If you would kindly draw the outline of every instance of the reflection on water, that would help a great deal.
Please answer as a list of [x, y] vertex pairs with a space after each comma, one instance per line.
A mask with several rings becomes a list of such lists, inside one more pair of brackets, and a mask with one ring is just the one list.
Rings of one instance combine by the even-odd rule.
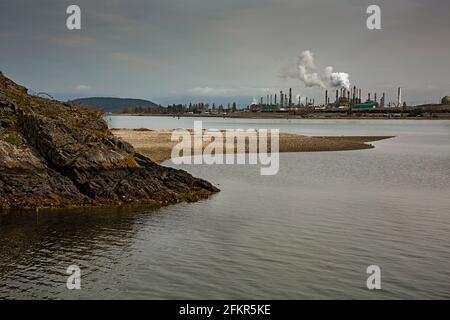
[[[156, 298], [286, 298], [291, 299], [314, 298], [448, 298], [450, 293], [450, 143], [450, 121], [387, 121], [371, 122], [347, 121], [333, 125], [324, 122], [283, 124], [293, 130], [314, 134], [372, 134], [384, 127], [390, 129], [377, 133], [398, 135], [393, 139], [376, 142], [376, 149], [359, 151], [291, 154], [281, 154], [279, 175], [261, 178], [258, 166], [187, 166], [182, 168], [220, 185], [222, 192], [198, 203], [177, 205], [156, 210], [141, 208], [91, 209], [30, 211], [0, 214], [0, 298]], [[366, 289], [366, 267], [372, 264], [380, 265], [382, 272], [382, 291], [374, 292]], [[66, 268], [73, 264], [80, 265], [82, 272], [82, 290], [69, 292], [66, 288]], [[140, 116], [135, 127], [153, 127], [158, 118], [142, 120]], [[167, 127], [176, 127], [171, 119], [166, 122]]]
[[100, 272], [107, 272], [117, 266], [115, 257], [120, 256], [124, 260], [130, 254], [128, 250], [132, 238], [135, 233], [134, 227], [140, 216], [132, 210], [114, 209], [77, 209], [75, 210], [50, 210], [13, 212], [0, 216], [1, 243], [0, 260], [0, 296], [7, 297], [36, 297], [45, 298], [64, 297], [64, 292], [67, 276], [65, 272], [68, 266], [72, 264], [78, 265], [85, 271], [84, 275], [88, 280], [91, 273]]

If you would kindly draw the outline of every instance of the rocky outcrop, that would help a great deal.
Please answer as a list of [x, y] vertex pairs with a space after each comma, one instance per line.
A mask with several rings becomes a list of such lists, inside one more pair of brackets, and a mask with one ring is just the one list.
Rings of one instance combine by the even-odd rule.
[[185, 171], [164, 167], [137, 153], [131, 145], [112, 135], [100, 113], [94, 110], [43, 98], [28, 95], [27, 90], [0, 74], [0, 208], [58, 207], [92, 205], [118, 205], [132, 203], [146, 203], [158, 206], [185, 201], [196, 201], [209, 196], [219, 190], [206, 181], [193, 177]]

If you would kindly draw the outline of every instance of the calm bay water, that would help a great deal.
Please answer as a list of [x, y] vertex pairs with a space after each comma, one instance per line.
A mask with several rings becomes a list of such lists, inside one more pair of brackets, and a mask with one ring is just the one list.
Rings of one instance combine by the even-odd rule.
[[[259, 176], [259, 166], [180, 166], [192, 174], [206, 179], [219, 186], [222, 191], [210, 199], [191, 204], [182, 204], [155, 210], [141, 208], [58, 210], [6, 213], [0, 214], [0, 298], [105, 298], [128, 299], [140, 298], [231, 299], [261, 298], [276, 299], [319, 299], [450, 298], [450, 121], [370, 120], [261, 120], [208, 118], [203, 120], [204, 128], [279, 128], [281, 132], [298, 132], [309, 135], [396, 135], [393, 139], [375, 142], [376, 148], [369, 150], [337, 152], [281, 154], [279, 175], [268, 177]], [[113, 116], [108, 121], [111, 127], [126, 128], [192, 128], [194, 118], [144, 117]], [[82, 269], [82, 291], [68, 291], [65, 286], [67, 266], [77, 264]], [[382, 269], [382, 290], [375, 292], [366, 289], [366, 267], [375, 264]]]

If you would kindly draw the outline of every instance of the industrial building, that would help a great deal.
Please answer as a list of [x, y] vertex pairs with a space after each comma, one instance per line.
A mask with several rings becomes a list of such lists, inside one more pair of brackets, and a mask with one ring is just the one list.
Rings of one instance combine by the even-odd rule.
[[[363, 100], [362, 94], [363, 90], [354, 86], [350, 89], [342, 88], [335, 89], [335, 98], [333, 103], [330, 100], [329, 90], [325, 90], [325, 98], [322, 104], [316, 104], [314, 99], [305, 97], [303, 101], [300, 97], [295, 103], [292, 97], [292, 88], [289, 88], [287, 94], [282, 90], [276, 94], [268, 94], [265, 98], [261, 97], [258, 104], [254, 103], [250, 106], [250, 110], [254, 112], [285, 112], [301, 110], [307, 108], [312, 108], [316, 110], [341, 111], [352, 112], [352, 110], [364, 110], [386, 108], [386, 95], [383, 91], [381, 97], [376, 93], [367, 93], [367, 99]], [[402, 107], [402, 89], [398, 87], [397, 94], [397, 99], [396, 103], [389, 103], [389, 106]]]

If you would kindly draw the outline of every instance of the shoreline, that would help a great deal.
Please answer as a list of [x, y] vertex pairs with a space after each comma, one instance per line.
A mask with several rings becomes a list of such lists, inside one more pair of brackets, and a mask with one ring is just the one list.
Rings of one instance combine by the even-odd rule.
[[[279, 153], [292, 152], [314, 152], [337, 151], [344, 151], [372, 149], [376, 146], [368, 143], [395, 137], [393, 136], [307, 136], [290, 133], [280, 133], [279, 138]], [[175, 141], [171, 141], [171, 134], [173, 130], [133, 129], [110, 129], [113, 134], [129, 143], [140, 153], [154, 161], [160, 163], [171, 159], [171, 154], [173, 147], [179, 142]], [[245, 153], [249, 153], [248, 140], [246, 142]], [[234, 153], [237, 154], [237, 141], [234, 144]], [[204, 142], [203, 149], [209, 144]], [[270, 152], [270, 141], [267, 148]], [[224, 142], [224, 151], [226, 146]]]
[[278, 120], [346, 120], [417, 120], [421, 121], [426, 120], [445, 120], [450, 121], [450, 114], [439, 117], [399, 117], [367, 116], [331, 116], [327, 115], [321, 116], [310, 116], [306, 117], [298, 115], [291, 115], [280, 113], [259, 113], [255, 114], [245, 113], [240, 113], [233, 115], [221, 115], [213, 114], [215, 115], [199, 114], [184, 114], [179, 116], [171, 114], [154, 114], [114, 113], [105, 113], [106, 116], [130, 116], [143, 117], [148, 116], [152, 117], [185, 118], [201, 118], [246, 119], [260, 119], [267, 120], [271, 119]]

